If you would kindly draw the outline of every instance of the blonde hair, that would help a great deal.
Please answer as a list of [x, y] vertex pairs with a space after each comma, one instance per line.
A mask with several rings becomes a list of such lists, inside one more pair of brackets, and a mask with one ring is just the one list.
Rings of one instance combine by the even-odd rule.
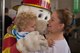
[[35, 14], [31, 12], [21, 12], [23, 13], [19, 13], [16, 18], [15, 17], [14, 23], [20, 32], [24, 27], [26, 26], [24, 25], [28, 25], [28, 23], [34, 20], [36, 21], [37, 18]]

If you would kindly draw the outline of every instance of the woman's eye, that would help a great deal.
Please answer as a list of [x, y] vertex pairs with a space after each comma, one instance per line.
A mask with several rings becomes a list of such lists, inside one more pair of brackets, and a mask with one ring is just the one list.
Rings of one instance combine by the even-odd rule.
[[42, 17], [42, 14], [39, 14], [38, 17]]
[[54, 21], [52, 18], [51, 21]]
[[35, 26], [32, 26], [33, 29]]

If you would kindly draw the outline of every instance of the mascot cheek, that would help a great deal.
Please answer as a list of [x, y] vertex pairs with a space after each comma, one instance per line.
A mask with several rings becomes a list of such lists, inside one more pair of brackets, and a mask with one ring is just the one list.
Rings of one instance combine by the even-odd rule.
[[37, 14], [37, 19], [36, 30], [40, 32], [40, 34], [45, 34], [45, 33], [47, 26], [48, 22], [50, 18], [51, 13], [49, 11], [42, 9], [36, 8], [36, 14], [37, 12], [36, 16]]
[[47, 27], [47, 22], [46, 22], [42, 20], [38, 20], [36, 26], [36, 30], [40, 32], [40, 34], [45, 34], [45, 31]]

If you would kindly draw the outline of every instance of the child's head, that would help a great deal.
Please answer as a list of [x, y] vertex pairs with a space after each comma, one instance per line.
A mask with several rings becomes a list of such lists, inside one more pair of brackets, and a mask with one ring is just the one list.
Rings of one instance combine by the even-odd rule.
[[23, 12], [18, 15], [17, 16], [14, 21], [14, 23], [17, 27], [19, 32], [20, 31], [24, 31], [23, 32], [25, 31], [30, 32], [35, 30], [36, 19], [37, 19], [36, 15], [31, 12], [26, 12], [28, 13], [25, 12]]

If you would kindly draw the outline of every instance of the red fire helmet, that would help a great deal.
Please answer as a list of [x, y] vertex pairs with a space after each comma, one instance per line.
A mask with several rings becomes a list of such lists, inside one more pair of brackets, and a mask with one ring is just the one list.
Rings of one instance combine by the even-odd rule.
[[36, 7], [43, 8], [49, 10], [51, 10], [50, 0], [23, 0], [23, 4], [26, 5], [35, 6]]

